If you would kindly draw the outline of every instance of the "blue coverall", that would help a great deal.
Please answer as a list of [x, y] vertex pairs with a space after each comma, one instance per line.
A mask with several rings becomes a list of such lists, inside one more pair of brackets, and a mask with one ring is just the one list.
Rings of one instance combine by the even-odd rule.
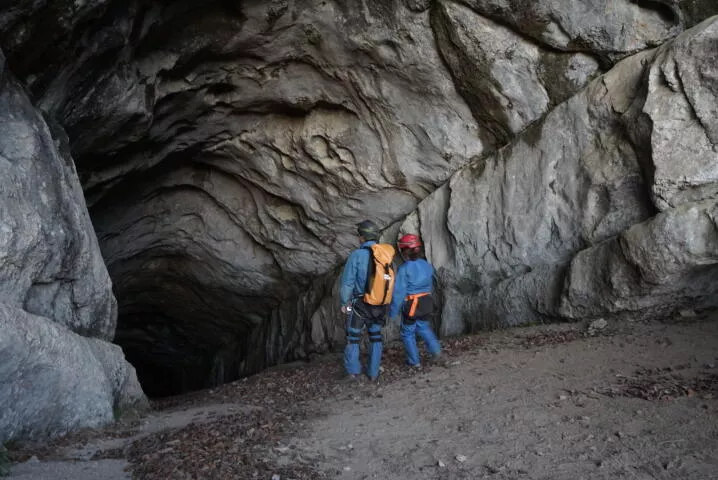
[[407, 364], [413, 366], [419, 365], [420, 361], [416, 340], [417, 332], [424, 341], [430, 355], [435, 356], [439, 354], [441, 349], [438, 339], [434, 333], [428, 320], [424, 318], [409, 319], [402, 307], [407, 295], [432, 292], [433, 267], [424, 259], [407, 260], [399, 267], [392, 297], [389, 315], [392, 318], [402, 312], [401, 335], [407, 358]]
[[371, 240], [362, 243], [360, 248], [351, 253], [345, 265], [340, 282], [340, 299], [342, 305], [352, 304], [352, 310], [348, 313], [346, 321], [347, 342], [344, 353], [344, 365], [347, 373], [351, 375], [357, 375], [361, 373], [361, 365], [359, 359], [359, 344], [363, 326], [367, 327], [370, 342], [368, 363], [366, 370], [367, 376], [373, 379], [378, 377], [383, 347], [381, 330], [387, 307], [367, 305], [361, 298], [365, 290], [371, 251], [365, 248], [377, 243]]

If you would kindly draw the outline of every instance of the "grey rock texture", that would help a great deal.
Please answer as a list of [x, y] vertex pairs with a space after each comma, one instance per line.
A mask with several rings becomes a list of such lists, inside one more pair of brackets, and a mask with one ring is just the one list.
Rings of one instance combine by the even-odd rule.
[[561, 299], [561, 314], [569, 318], [582, 318], [620, 313], [627, 313], [652, 316], [676, 312], [681, 308], [718, 307], [718, 215], [718, 203], [714, 200], [704, 202], [688, 203], [661, 213], [648, 221], [633, 226], [614, 239], [578, 253], [572, 261]]
[[0, 43], [5, 51], [11, 53], [14, 72], [20, 76], [36, 75], [44, 70], [60, 64], [72, 58], [71, 43], [77, 27], [103, 16], [112, 0], [92, 0], [52, 2], [45, 0], [19, 0], [5, 3], [0, 7]]
[[[476, 328], [615, 314], [670, 314], [688, 305], [699, 309], [716, 306], [718, 266], [715, 250], [718, 234], [715, 227], [716, 187], [714, 176], [718, 155], [710, 136], [718, 121], [711, 100], [715, 88], [718, 18], [709, 19], [661, 47], [625, 59], [499, 151], [458, 171], [447, 185], [424, 200], [402, 226], [401, 231], [419, 230], [431, 247], [426, 253], [444, 277], [442, 333], [453, 334]], [[678, 78], [691, 76], [691, 80], [668, 88], [664, 74]], [[700, 97], [699, 113], [690, 116], [685, 112]], [[665, 203], [666, 191], [672, 192], [672, 204]]]
[[710, 16], [718, 14], [718, 4], [712, 0], [673, 0], [673, 2], [665, 2], [678, 5], [683, 16], [683, 21], [687, 29], [701, 22]]
[[[543, 270], [567, 262], [577, 251], [616, 235], [626, 228], [651, 216], [653, 209], [649, 201], [634, 147], [622, 132], [620, 117], [614, 113], [612, 95], [636, 95], [639, 87], [641, 57], [632, 57], [553, 110], [546, 118], [493, 155], [457, 173], [451, 180], [446, 224], [452, 245], [453, 259], [447, 266], [449, 281], [456, 293], [445, 300], [445, 315], [454, 319], [467, 318], [488, 326], [527, 322], [523, 304], [512, 307], [506, 303], [525, 303], [524, 297], [536, 299], [535, 316], [553, 315], [551, 298], [540, 298], [551, 290], [544, 284], [556, 285], [561, 283]], [[612, 92], [608, 87], [615, 76], [621, 76], [620, 92]], [[447, 328], [446, 333], [458, 333]]]
[[3, 333], [0, 338], [0, 443], [12, 440], [41, 440], [62, 435], [77, 429], [105, 425], [128, 409], [143, 409], [147, 407], [146, 400], [138, 381], [134, 369], [125, 359], [120, 347], [98, 339], [83, 337], [45, 318], [30, 314], [23, 310], [0, 303], [0, 327]]
[[83, 194], [61, 129], [56, 128], [54, 137], [42, 116], [31, 104], [23, 91], [6, 69], [4, 58], [0, 52], [0, 177], [3, 183], [0, 192], [0, 260], [0, 299], [8, 305], [24, 309], [30, 313], [51, 318], [75, 331], [105, 339], [113, 338], [116, 322], [116, 302], [84, 201]]
[[146, 400], [138, 384], [134, 368], [126, 362], [120, 348], [107, 342], [114, 337], [117, 312], [110, 279], [104, 264], [62, 129], [56, 126], [51, 129], [6, 68], [4, 58], [0, 52], [0, 223], [0, 388], [0, 444], [11, 439], [27, 440], [59, 435], [80, 427], [100, 425], [113, 420], [113, 411], [132, 405], [142, 406]]
[[510, 26], [533, 40], [562, 51], [587, 52], [597, 56], [610, 63], [644, 49], [657, 46], [689, 27], [711, 15], [718, 13], [718, 6], [709, 1], [662, 0], [639, 2], [604, 0], [581, 0], [570, 2], [559, 0], [546, 0], [526, 3], [522, 0], [460, 0], [465, 4], [485, 17]]
[[539, 119], [558, 103], [566, 99], [586, 85], [590, 79], [600, 73], [598, 61], [591, 56], [581, 53], [558, 53], [551, 49], [544, 48], [511, 29], [481, 16], [465, 6], [451, 2], [436, 2], [432, 18], [432, 22], [439, 49], [447, 63], [459, 90], [471, 108], [474, 115], [485, 130], [491, 133], [500, 144], [504, 143], [531, 123]]
[[626, 114], [626, 125], [636, 142], [651, 147], [644, 150], [651, 153], [643, 161], [652, 181], [651, 194], [656, 207], [662, 210], [674, 207], [686, 202], [718, 198], [718, 95], [717, 69], [718, 59], [718, 42], [716, 38], [716, 29], [712, 22], [704, 26], [697, 27], [693, 35], [678, 38], [667, 47], [661, 48], [647, 75], [646, 88], [641, 96], [634, 99]]

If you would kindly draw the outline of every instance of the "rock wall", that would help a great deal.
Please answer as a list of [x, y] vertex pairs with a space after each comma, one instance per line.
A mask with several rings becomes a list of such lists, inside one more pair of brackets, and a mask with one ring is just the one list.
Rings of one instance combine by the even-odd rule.
[[429, 245], [428, 256], [439, 269], [444, 281], [443, 334], [456, 334], [470, 329], [621, 314], [633, 317], [668, 315], [684, 308], [715, 308], [718, 304], [718, 232], [716, 224], [718, 149], [714, 134], [718, 120], [715, 99], [718, 58], [718, 18], [712, 17], [659, 48], [626, 58], [498, 151], [458, 171], [448, 184], [427, 198], [402, 226], [403, 232], [418, 229]]
[[113, 420], [113, 412], [132, 406], [141, 406], [146, 400], [137, 381], [134, 368], [126, 362], [119, 347], [108, 342], [114, 337], [117, 312], [110, 279], [106, 270], [85, 204], [73, 162], [67, 150], [67, 140], [59, 126], [51, 129], [7, 69], [0, 51], [0, 219], [0, 386], [0, 443], [13, 439], [27, 440], [55, 436], [84, 426], [96, 426]]
[[[247, 2], [231, 9], [225, 2], [177, 2], [161, 6], [111, 4], [76, 44], [82, 53], [75, 61], [43, 67], [36, 75], [33, 64], [25, 67], [30, 88], [68, 131], [97, 234], [119, 300], [120, 322], [117, 339], [133, 362], [156, 366], [146, 382], [152, 386], [167, 378], [196, 387], [207, 385], [202, 375], [186, 374], [193, 364], [209, 373], [219, 358], [235, 357], [223, 368], [233, 372], [288, 357], [294, 339], [277, 348], [246, 343], [276, 321], [315, 281], [335, 269], [355, 243], [354, 225], [368, 214], [385, 225], [406, 214], [457, 169], [492, 145], [490, 135], [482, 141], [479, 127], [454, 85], [435, 44], [428, 11], [416, 13], [397, 2]], [[22, 44], [12, 50], [21, 66]]]
[[0, 327], [4, 333], [0, 336], [0, 378], [2, 382], [0, 389], [0, 441], [39, 441], [63, 435], [78, 429], [104, 426], [129, 411], [147, 408], [146, 399], [137, 380], [134, 367], [127, 363], [120, 347], [104, 341], [79, 335], [45, 317], [33, 315], [24, 310], [0, 302]]

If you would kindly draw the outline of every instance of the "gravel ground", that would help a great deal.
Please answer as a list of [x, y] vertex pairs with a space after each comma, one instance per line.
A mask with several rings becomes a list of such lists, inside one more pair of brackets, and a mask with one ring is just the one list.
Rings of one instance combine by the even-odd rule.
[[82, 432], [41, 448], [11, 449], [13, 479], [169, 479], [463, 479], [650, 479], [717, 480], [718, 472], [718, 319], [698, 316], [665, 323], [610, 323], [592, 328], [577, 323], [515, 329], [442, 341], [449, 360], [447, 367], [431, 366], [419, 371], [404, 367], [401, 348], [387, 348], [382, 376], [377, 384], [341, 382], [340, 357], [331, 354], [312, 362], [286, 365], [222, 387], [154, 402], [154, 411], [145, 418], [122, 423], [101, 431]]

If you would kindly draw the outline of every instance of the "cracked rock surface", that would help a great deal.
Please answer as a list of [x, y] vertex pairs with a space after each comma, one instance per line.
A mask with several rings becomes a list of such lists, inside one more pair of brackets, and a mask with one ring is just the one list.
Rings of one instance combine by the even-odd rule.
[[[683, 308], [715, 308], [718, 271], [715, 170], [718, 165], [718, 153], [711, 139], [718, 118], [713, 110], [715, 90], [718, 19], [712, 17], [659, 48], [626, 58], [497, 152], [467, 166], [454, 175], [448, 185], [429, 196], [402, 224], [401, 231], [419, 230], [431, 247], [427, 252], [443, 277], [442, 331], [449, 335], [476, 328], [614, 315], [669, 315]], [[687, 113], [692, 103], [700, 105], [693, 116]]]
[[0, 51], [0, 151], [0, 219], [0, 374], [0, 444], [13, 439], [39, 440], [81, 428], [98, 426], [113, 421], [113, 414], [129, 408], [141, 408], [147, 403], [133, 368], [125, 359], [120, 348], [108, 342], [114, 337], [117, 315], [116, 302], [84, 201], [73, 163], [59, 127], [52, 128], [32, 105], [22, 89], [7, 69]]

